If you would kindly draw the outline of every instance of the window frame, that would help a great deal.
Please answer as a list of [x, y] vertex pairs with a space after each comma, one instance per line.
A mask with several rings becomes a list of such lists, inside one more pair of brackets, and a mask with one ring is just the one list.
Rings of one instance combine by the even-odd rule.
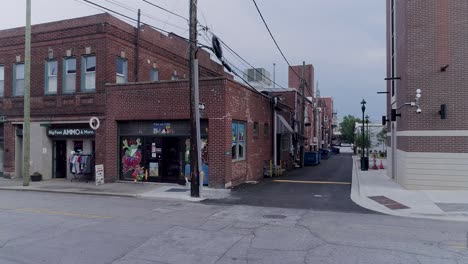
[[[18, 63], [14, 63], [13, 72], [13, 97], [24, 97], [25, 87], [25, 66], [24, 62], [20, 62]], [[19, 80], [23, 80], [23, 94], [17, 94], [17, 81]], [[22, 65], [23, 69], [23, 78], [21, 79], [17, 79], [17, 67], [19, 66]]]
[[253, 122], [253, 136], [254, 138], [258, 138], [259, 136], [259, 122]]
[[0, 73], [2, 77], [0, 80], [1, 85], [0, 86], [0, 97], [4, 97], [5, 91], [5, 65], [1, 64], [0, 65], [0, 72], [2, 73]]
[[[128, 82], [128, 60], [124, 58], [120, 57], [117, 57], [116, 60], [116, 83], [119, 84], [124, 84]], [[119, 67], [119, 62], [122, 62], [122, 69], [123, 73], [119, 73], [118, 71]], [[119, 77], [122, 78], [123, 78], [123, 82], [119, 82]]]
[[[45, 95], [56, 95], [58, 92], [58, 66], [59, 68], [58, 60], [54, 59], [50, 59], [52, 60], [47, 60], [45, 61], [44, 88]], [[56, 78], [55, 82], [56, 88], [55, 92], [51, 92], [50, 89], [50, 85], [49, 81], [51, 77], [55, 77]], [[55, 75], [51, 75], [50, 71], [50, 67], [51, 63], [56, 63], [56, 73]]]
[[[97, 81], [97, 58], [95, 54], [91, 55], [86, 55], [82, 56], [81, 70], [81, 84], [80, 86], [81, 92], [95, 92], [97, 88], [96, 79]], [[90, 87], [86, 87], [86, 80], [87, 74], [92, 74], [90, 73], [94, 73], [94, 87], [88, 88]], [[95, 63], [94, 67], [94, 71], [88, 71], [87, 68], [87, 59], [94, 57]]]
[[[77, 61], [76, 57], [64, 57], [63, 60], [62, 86], [62, 93], [65, 94], [72, 94], [76, 93], [77, 89], [76, 80], [77, 82], [76, 76], [77, 78], [77, 72], [78, 68]], [[72, 90], [68, 88], [67, 82], [68, 76], [70, 76], [73, 75], [75, 76], [74, 87], [74, 89]], [[68, 62], [72, 60], [76, 61], [75, 62], [75, 73], [69, 74], [68, 71]]]
[[[151, 68], [150, 73], [150, 81], [160, 81], [159, 76], [159, 70], [156, 68]], [[156, 76], [155, 80], [153, 80], [153, 76]]]
[[[232, 161], [233, 162], [245, 161], [247, 156], [246, 149], [247, 151], [247, 122], [243, 121], [239, 121], [233, 120], [231, 125], [232, 131], [233, 132], [234, 132], [234, 126], [235, 128], [235, 136], [232, 132], [232, 137], [231, 151], [234, 147], [235, 149], [235, 154], [231, 153]], [[240, 146], [244, 147], [243, 148], [243, 156], [239, 158], [239, 154]], [[243, 138], [240, 137], [240, 132], [239, 125], [243, 126]]]
[[269, 123], [264, 123], [264, 137], [267, 138], [269, 137], [270, 131], [269, 127]]

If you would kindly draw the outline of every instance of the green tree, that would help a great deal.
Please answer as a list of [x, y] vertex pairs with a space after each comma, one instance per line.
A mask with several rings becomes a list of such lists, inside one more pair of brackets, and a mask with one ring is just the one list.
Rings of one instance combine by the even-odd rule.
[[355, 126], [356, 122], [361, 122], [361, 120], [351, 115], [349, 115], [344, 117], [342, 122], [340, 123], [341, 141], [345, 143], [352, 143], [355, 141], [354, 136], [355, 130]]
[[385, 126], [377, 135], [377, 142], [378, 140], [379, 144], [383, 144], [384, 148], [386, 145], [387, 133], [387, 129]]

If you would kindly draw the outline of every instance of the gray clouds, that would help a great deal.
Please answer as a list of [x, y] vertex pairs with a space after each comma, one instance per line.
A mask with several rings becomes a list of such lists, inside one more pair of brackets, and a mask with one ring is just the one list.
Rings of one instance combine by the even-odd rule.
[[[380, 120], [379, 116], [385, 114], [385, 96], [375, 94], [386, 89], [385, 77], [386, 73], [385, 48], [385, 1], [366, 0], [256, 0], [265, 18], [281, 47], [292, 65], [301, 64], [303, 60], [314, 65], [317, 79], [320, 83], [321, 95], [334, 96], [335, 105], [340, 117], [349, 114], [360, 115], [360, 102], [363, 97], [368, 101], [368, 109], [373, 120]], [[207, 25], [236, 51], [255, 66], [271, 69], [273, 62], [277, 64], [277, 82], [283, 86], [287, 86], [287, 66], [271, 40], [251, 0], [198, 0], [199, 10], [199, 21]], [[100, 11], [73, 0], [32, 0], [33, 4], [32, 20], [34, 24], [94, 14]], [[2, 2], [3, 15], [0, 19], [0, 29], [24, 25], [24, 1], [7, 1]], [[115, 0], [135, 8], [141, 8], [143, 12], [162, 20], [188, 29], [186, 21], [152, 7], [140, 0]], [[187, 17], [188, 15], [188, 0], [150, 0]], [[186, 31], [143, 17], [143, 21], [176, 33], [188, 35]], [[105, 0], [92, 0], [96, 2], [136, 18], [136, 15]], [[242, 64], [230, 57], [231, 61], [241, 68]]]

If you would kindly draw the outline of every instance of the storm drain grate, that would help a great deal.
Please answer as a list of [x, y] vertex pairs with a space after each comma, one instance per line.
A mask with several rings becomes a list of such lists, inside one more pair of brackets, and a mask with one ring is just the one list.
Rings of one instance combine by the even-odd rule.
[[272, 219], [284, 219], [288, 216], [282, 215], [264, 215], [263, 218]]
[[172, 188], [165, 191], [166, 192], [185, 192], [189, 191], [186, 189], [176, 188]]
[[383, 205], [392, 210], [405, 209], [409, 209], [409, 207], [400, 203], [397, 202], [385, 196], [368, 196], [368, 198], [369, 198], [382, 205]]

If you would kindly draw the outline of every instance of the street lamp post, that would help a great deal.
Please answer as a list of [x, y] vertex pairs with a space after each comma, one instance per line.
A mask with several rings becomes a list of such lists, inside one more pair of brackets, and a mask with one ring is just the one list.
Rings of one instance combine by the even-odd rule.
[[366, 106], [365, 108], [366, 103], [367, 102], [363, 99], [361, 103], [362, 107], [361, 106], [362, 114], [362, 135], [361, 154], [361, 170], [363, 171], [367, 171], [368, 169], [366, 159], [364, 155], [364, 151], [365, 147], [364, 142], [364, 132], [365, 134], [364, 128], [364, 117]]
[[366, 163], [368, 169], [369, 167], [369, 160], [370, 156], [369, 155], [370, 143], [371, 143], [370, 139], [369, 122], [369, 117], [367, 114], [365, 118], [366, 118], [367, 132], [367, 137], [365, 142], [367, 146], [367, 156]]

